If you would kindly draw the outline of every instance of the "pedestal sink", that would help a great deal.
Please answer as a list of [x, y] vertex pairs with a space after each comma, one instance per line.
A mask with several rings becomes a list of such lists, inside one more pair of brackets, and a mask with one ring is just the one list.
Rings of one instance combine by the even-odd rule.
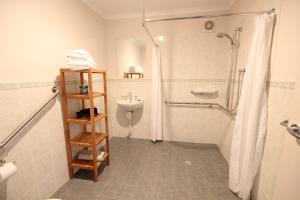
[[125, 97], [122, 98], [124, 99], [118, 100], [116, 102], [118, 106], [118, 107], [126, 112], [126, 118], [127, 116], [129, 126], [128, 127], [128, 134], [127, 138], [130, 138], [132, 131], [132, 124], [131, 122], [132, 114], [134, 111], [135, 110], [142, 108], [144, 103], [143, 99], [137, 97], [137, 95], [133, 100], [131, 92], [130, 94], [129, 92], [129, 96]]

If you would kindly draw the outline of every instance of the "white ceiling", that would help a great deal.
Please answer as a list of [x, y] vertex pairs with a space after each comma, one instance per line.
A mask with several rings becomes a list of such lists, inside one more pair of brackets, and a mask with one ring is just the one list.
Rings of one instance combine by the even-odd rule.
[[[231, 5], [237, 0], [145, 0], [145, 10], [147, 16], [159, 15], [176, 14], [190, 13], [214, 11], [225, 10], [231, 7]], [[118, 18], [137, 17], [141, 15], [142, 0], [81, 0], [103, 17], [108, 19], [113, 18]]]

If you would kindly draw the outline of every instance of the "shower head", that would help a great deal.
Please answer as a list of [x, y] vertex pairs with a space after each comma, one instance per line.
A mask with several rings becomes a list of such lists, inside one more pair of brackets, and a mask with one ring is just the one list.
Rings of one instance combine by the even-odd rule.
[[232, 37], [225, 33], [218, 33], [217, 36], [219, 38], [224, 38], [225, 37], [230, 40], [231, 45], [235, 44], [234, 43]]

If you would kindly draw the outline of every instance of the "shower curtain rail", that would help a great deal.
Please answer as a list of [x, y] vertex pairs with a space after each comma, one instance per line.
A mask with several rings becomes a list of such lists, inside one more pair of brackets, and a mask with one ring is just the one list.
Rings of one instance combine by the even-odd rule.
[[210, 103], [206, 102], [208, 103], [202, 102], [179, 102], [167, 101], [166, 99], [165, 104], [169, 105], [180, 106], [180, 105], [185, 106], [183, 105], [188, 106], [205, 106], [209, 108], [214, 108], [212, 107], [218, 108], [224, 111], [230, 115], [233, 116], [234, 116], [237, 114], [233, 111], [235, 110], [230, 110], [221, 105], [222, 104], [216, 103]]
[[58, 96], [59, 92], [59, 90], [55, 87], [53, 87], [52, 90], [53, 93], [47, 101], [41, 106], [22, 123], [11, 133], [0, 143], [0, 150], [1, 150], [7, 146], [14, 138], [18, 136], [25, 127], [39, 114], [50, 104], [52, 100]]
[[223, 17], [227, 16], [244, 15], [253, 15], [266, 14], [264, 13], [270, 14], [275, 13], [275, 9], [270, 9], [272, 10], [258, 11], [241, 12], [225, 13], [220, 14], [202, 15], [193, 16], [181, 17], [166, 18], [158, 19], [145, 19], [144, 10], [143, 11], [143, 15], [142, 13], [143, 19], [143, 25], [145, 25], [147, 23], [154, 22], [171, 21], [180, 20], [195, 19], [208, 18]]
[[223, 17], [227, 16], [244, 15], [253, 15], [266, 14], [264, 13], [270, 14], [275, 13], [276, 10], [274, 8], [270, 10], [260, 11], [239, 12], [227, 13], [218, 14], [204, 15], [191, 16], [183, 17], [164, 18], [160, 19], [146, 19], [145, 14], [145, 5], [144, 0], [142, 0], [142, 7], [141, 5], [142, 13], [142, 25], [149, 36], [154, 46], [159, 47], [159, 45], [155, 40], [150, 31], [145, 24], [154, 22], [171, 21], [180, 20], [195, 19], [208, 18]]

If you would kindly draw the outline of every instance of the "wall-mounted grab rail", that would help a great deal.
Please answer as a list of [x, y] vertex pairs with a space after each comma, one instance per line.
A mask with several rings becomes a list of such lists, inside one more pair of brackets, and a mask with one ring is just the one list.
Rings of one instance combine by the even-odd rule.
[[289, 125], [289, 120], [285, 120], [281, 122], [280, 121], [280, 125], [286, 128], [287, 131], [293, 136], [298, 139], [300, 139], [300, 126], [297, 124], [293, 124]]
[[234, 116], [236, 115], [236, 111], [235, 113], [234, 110], [230, 110], [221, 105], [222, 104], [216, 103], [200, 102], [177, 102], [169, 101], [165, 101], [165, 104], [170, 105], [175, 105], [173, 106], [179, 105], [196, 106], [202, 106], [210, 108], [214, 108], [214, 107], [222, 110], [229, 114], [229, 115]]
[[53, 93], [47, 101], [34, 112], [25, 120], [11, 133], [0, 143], [0, 149], [5, 148], [15, 137], [19, 135], [19, 134], [23, 129], [24, 128], [38, 115], [42, 112], [44, 108], [45, 108], [50, 104], [52, 100], [58, 96], [59, 92], [59, 90], [55, 87], [53, 87], [52, 90]]

